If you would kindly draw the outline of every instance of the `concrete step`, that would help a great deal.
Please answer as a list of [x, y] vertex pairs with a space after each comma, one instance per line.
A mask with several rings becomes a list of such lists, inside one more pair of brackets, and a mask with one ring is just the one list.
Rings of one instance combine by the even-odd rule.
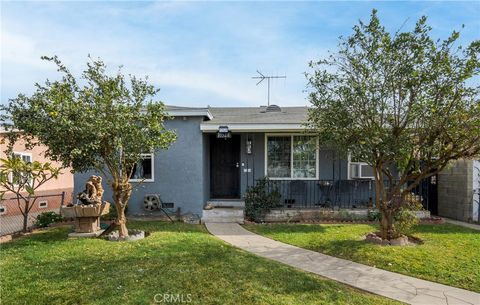
[[243, 207], [245, 206], [245, 202], [242, 200], [209, 200], [208, 202], [207, 200], [207, 205], [211, 205], [215, 207]]
[[214, 223], [216, 222], [221, 223], [237, 223], [244, 224], [244, 213], [243, 208], [214, 208], [210, 210], [203, 210], [203, 213], [201, 221], [203, 223], [209, 223], [207, 222]]

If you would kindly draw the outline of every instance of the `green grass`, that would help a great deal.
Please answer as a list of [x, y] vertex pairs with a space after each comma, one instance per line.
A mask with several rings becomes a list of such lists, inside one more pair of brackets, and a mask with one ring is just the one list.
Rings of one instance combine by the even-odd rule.
[[339, 283], [297, 270], [288, 266], [264, 259], [232, 247], [208, 234], [203, 226], [178, 223], [146, 222], [131, 222], [128, 226], [153, 232], [149, 237], [141, 241], [118, 243], [97, 239], [67, 239], [68, 227], [56, 228], [41, 232], [1, 245], [0, 270], [1, 304], [154, 304], [156, 294], [182, 294], [185, 300], [191, 299], [191, 304], [397, 304], [391, 300], [362, 292]]
[[332, 224], [311, 225], [307, 224], [268, 224], [266, 225], [246, 225], [247, 229], [277, 240], [300, 247], [343, 258], [375, 267], [400, 273], [473, 291], [480, 292], [480, 232], [462, 227], [448, 224], [440, 225], [419, 225], [415, 227], [413, 235], [424, 240], [424, 244], [416, 246], [399, 247], [381, 246], [364, 242], [364, 237], [368, 232], [377, 231], [379, 227], [372, 225]]

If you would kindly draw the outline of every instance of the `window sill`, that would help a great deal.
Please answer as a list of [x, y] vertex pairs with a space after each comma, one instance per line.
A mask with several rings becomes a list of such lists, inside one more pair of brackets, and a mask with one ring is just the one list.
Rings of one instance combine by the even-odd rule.
[[140, 179], [130, 179], [129, 182], [146, 182], [148, 183], [155, 182], [154, 179], [144, 179], [146, 180]]
[[278, 181], [285, 180], [319, 180], [319, 179], [315, 177], [316, 178], [292, 178], [290, 177], [282, 178], [266, 177], [270, 180], [280, 180]]

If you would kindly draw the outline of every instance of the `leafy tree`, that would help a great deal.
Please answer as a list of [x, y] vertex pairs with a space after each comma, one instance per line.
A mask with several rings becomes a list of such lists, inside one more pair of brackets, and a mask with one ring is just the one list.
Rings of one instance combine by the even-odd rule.
[[424, 179], [435, 174], [447, 166], [450, 161], [461, 158], [472, 158], [480, 154], [480, 111], [478, 78], [480, 70], [479, 56], [480, 50], [480, 41], [471, 42], [467, 48], [455, 47], [459, 34], [456, 30], [444, 41], [431, 39], [426, 17], [420, 18], [412, 31], [400, 32], [391, 35], [380, 23], [375, 9], [368, 24], [361, 22], [353, 28], [353, 35], [340, 39], [338, 51], [319, 61], [309, 63], [314, 72], [307, 74], [310, 90], [309, 99], [313, 106], [309, 113], [308, 127], [319, 135], [322, 142], [351, 153], [352, 158], [366, 162], [374, 168], [376, 189], [376, 202], [381, 212], [381, 230], [382, 238], [390, 239], [396, 237], [393, 229], [395, 215], [403, 206], [407, 195]]
[[135, 166], [141, 159], [141, 154], [159, 149], [167, 149], [176, 138], [175, 132], [164, 128], [164, 121], [168, 118], [164, 104], [153, 100], [159, 90], [145, 80], [130, 76], [128, 81], [120, 70], [113, 76], [107, 74], [105, 64], [100, 60], [92, 60], [87, 63], [87, 67], [78, 81], [57, 57], [42, 57], [42, 59], [55, 63], [62, 76], [60, 80], [54, 81], [47, 80], [44, 85], [36, 84], [36, 91], [30, 96], [21, 94], [10, 102], [6, 110], [15, 127], [22, 130], [31, 139], [36, 139], [47, 146], [46, 156], [80, 172], [95, 170], [103, 174], [112, 190], [114, 203], [117, 211], [116, 223], [119, 227], [120, 236], [127, 236], [125, 210], [132, 191], [132, 186], [129, 181]]
[[30, 212], [36, 201], [35, 191], [45, 183], [53, 179], [57, 179], [60, 174], [60, 169], [52, 166], [50, 162], [42, 163], [37, 161], [27, 162], [17, 157], [12, 156], [5, 159], [0, 159], [0, 202], [8, 191], [16, 196], [18, 207], [23, 217], [23, 232], [26, 233], [28, 229], [28, 217]]

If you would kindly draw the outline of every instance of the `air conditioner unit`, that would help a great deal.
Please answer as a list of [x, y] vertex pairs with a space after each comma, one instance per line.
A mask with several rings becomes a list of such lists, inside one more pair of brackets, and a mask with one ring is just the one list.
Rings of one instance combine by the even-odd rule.
[[350, 165], [350, 178], [353, 179], [374, 179], [373, 170], [371, 166], [364, 162], [351, 162]]
[[143, 205], [145, 210], [150, 211], [158, 210], [162, 203], [161, 204], [160, 196], [157, 194], [148, 194], [144, 196], [144, 198]]

